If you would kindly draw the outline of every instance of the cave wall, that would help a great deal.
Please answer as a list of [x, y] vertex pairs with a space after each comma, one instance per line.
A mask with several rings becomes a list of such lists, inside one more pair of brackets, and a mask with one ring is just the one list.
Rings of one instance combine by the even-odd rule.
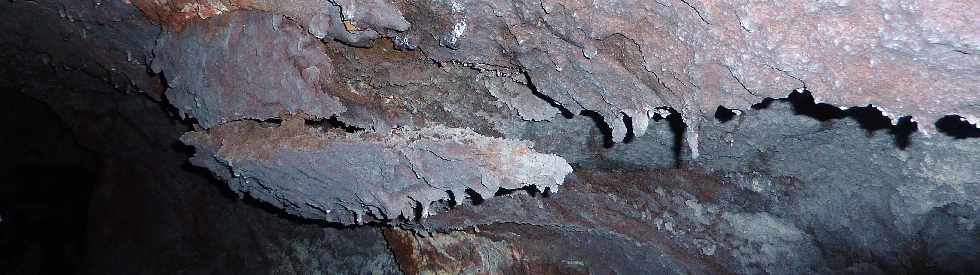
[[[161, 94], [159, 77], [149, 74], [145, 64], [118, 76], [104, 74], [105, 60], [127, 61], [72, 54], [85, 46], [76, 35], [86, 24], [135, 32], [129, 27], [58, 17], [58, 9], [38, 3], [4, 2], [1, 10], [7, 18], [39, 17], [52, 24], [39, 26], [69, 38], [61, 42], [24, 28], [8, 29], [4, 34], [28, 39], [4, 39], [3, 68], [3, 123], [9, 127], [2, 139], [8, 148], [2, 162], [5, 181], [0, 186], [0, 261], [4, 274], [275, 274], [347, 273], [400, 274], [378, 228], [335, 228], [285, 215], [281, 210], [242, 200], [205, 170], [191, 166], [186, 160], [193, 150], [178, 141], [179, 136], [193, 127], [179, 120], [154, 94]], [[121, 42], [101, 40], [92, 49], [127, 51], [103, 44]], [[143, 19], [134, 7], [127, 12], [134, 21]], [[142, 57], [133, 50], [133, 64]], [[37, 9], [50, 7], [51, 15]], [[143, 77], [131, 81], [126, 76]], [[133, 87], [144, 82], [148, 87]], [[18, 24], [3, 27], [24, 27]]]
[[[967, 1], [777, 1], [349, 1], [287, 0], [63, 1], [41, 0], [0, 2], [0, 14], [12, 22], [0, 28], [7, 122], [18, 134], [4, 137], [13, 148], [3, 167], [12, 182], [5, 185], [1, 227], [13, 237], [3, 237], [4, 261], [19, 274], [61, 266], [80, 273], [724, 273], [972, 273], [980, 270], [980, 172], [980, 130], [976, 128], [980, 85], [980, 5]], [[74, 234], [55, 241], [44, 237], [62, 231]], [[61, 200], [46, 193], [72, 194]]]

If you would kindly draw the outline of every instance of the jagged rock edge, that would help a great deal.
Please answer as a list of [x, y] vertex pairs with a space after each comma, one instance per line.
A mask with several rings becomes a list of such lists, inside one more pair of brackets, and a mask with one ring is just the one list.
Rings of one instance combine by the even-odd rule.
[[[353, 209], [347, 205], [339, 203], [354, 219], [354, 225], [378, 224], [387, 224], [403, 226], [409, 226], [431, 215], [436, 214], [429, 211], [433, 205], [453, 207], [459, 205], [464, 195], [477, 196], [477, 198], [471, 198], [471, 202], [487, 200], [495, 196], [493, 192], [527, 190], [529, 188], [541, 193], [558, 192], [557, 187], [563, 183], [572, 168], [566, 164], [568, 172], [552, 186], [541, 186], [537, 184], [528, 182], [520, 182], [521, 186], [514, 188], [507, 188], [501, 185], [495, 190], [488, 190], [490, 194], [482, 194], [469, 187], [461, 189], [474, 193], [465, 192], [458, 194], [452, 189], [440, 189], [443, 193], [439, 198], [425, 201], [406, 194], [406, 198], [416, 203], [411, 208], [414, 213], [414, 217], [407, 216], [405, 212], [397, 213], [387, 213], [395, 211], [385, 211], [386, 207], [371, 204], [361, 201], [352, 203], [360, 203], [361, 208]], [[183, 143], [195, 147], [195, 152], [190, 161], [193, 165], [206, 168], [218, 179], [228, 184], [234, 184], [238, 186], [253, 185], [249, 183], [256, 183], [258, 187], [274, 191], [264, 184], [262, 179], [253, 177], [245, 177], [238, 172], [228, 160], [217, 155], [217, 152], [205, 154], [194, 144], [187, 139], [188, 134], [201, 132], [188, 132], [180, 139]], [[277, 201], [264, 200], [253, 195], [244, 188], [230, 188], [241, 198], [248, 197], [264, 203], [271, 204], [293, 217], [308, 220], [322, 220], [301, 215], [295, 203], [286, 199], [280, 198], [278, 192], [272, 192]], [[264, 120], [252, 119], [239, 119], [216, 125], [210, 129], [216, 129], [225, 124], [239, 122], [253, 122], [266, 124], [271, 120], [282, 120], [278, 117]], [[533, 150], [533, 142], [480, 135], [481, 137], [501, 141], [523, 143]], [[356, 133], [348, 132], [342, 135], [348, 137], [364, 134], [375, 133], [375, 130], [367, 130], [359, 129]], [[347, 226], [352, 225], [341, 222], [334, 222], [323, 220], [329, 224], [341, 226]], [[453, 128], [437, 125], [435, 126], [453, 130], [473, 131], [467, 128]], [[326, 214], [330, 212], [317, 205], [306, 203]], [[537, 153], [539, 155], [546, 155], [555, 157], [564, 162], [564, 158], [553, 154]], [[374, 219], [369, 222], [364, 222], [363, 215], [369, 215]], [[321, 122], [316, 120], [302, 119], [306, 122]]]

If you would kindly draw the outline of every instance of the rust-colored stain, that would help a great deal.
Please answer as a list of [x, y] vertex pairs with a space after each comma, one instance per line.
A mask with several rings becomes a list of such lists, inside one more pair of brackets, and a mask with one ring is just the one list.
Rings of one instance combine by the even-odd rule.
[[395, 258], [400, 270], [405, 274], [420, 274], [421, 264], [424, 259], [420, 259], [416, 249], [415, 236], [410, 232], [404, 230], [400, 230], [389, 227], [384, 227], [382, 232], [387, 242], [388, 246]]
[[247, 5], [252, 1], [228, 0], [131, 0], [132, 4], [138, 8], [149, 18], [172, 30], [180, 31], [184, 25], [192, 21], [201, 20], [236, 10]]

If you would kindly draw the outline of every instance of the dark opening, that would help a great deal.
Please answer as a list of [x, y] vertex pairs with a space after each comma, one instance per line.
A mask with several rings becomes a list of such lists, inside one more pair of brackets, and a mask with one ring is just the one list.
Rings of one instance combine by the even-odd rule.
[[448, 197], [447, 202], [449, 206], [454, 206], [458, 204], [455, 194], [450, 190], [446, 190], [447, 195]]
[[567, 119], [570, 119], [574, 117], [574, 113], [569, 110], [560, 104], [552, 98], [540, 92], [535, 85], [529, 75], [526, 71], [521, 71], [524, 77], [528, 87], [531, 90], [532, 94], [548, 102], [551, 106], [556, 108], [560, 111], [561, 115]]
[[346, 123], [338, 119], [337, 115], [334, 115], [326, 119], [318, 120], [306, 120], [306, 125], [312, 127], [322, 127], [323, 131], [328, 131], [332, 129], [338, 129], [348, 133], [353, 133], [363, 131], [366, 129], [355, 126], [346, 124]]
[[736, 117], [737, 115], [734, 109], [729, 109], [723, 106], [718, 106], [714, 115], [715, 118], [719, 121], [723, 123], [730, 121]]
[[504, 196], [512, 194], [519, 191], [523, 191], [532, 197], [536, 197], [541, 191], [534, 185], [529, 185], [516, 189], [510, 189], [500, 188], [495, 192], [494, 196]]
[[466, 196], [470, 201], [472, 205], [479, 205], [483, 203], [485, 201], [480, 194], [475, 191], [471, 189], [468, 188], [465, 190]]
[[414, 216], [412, 221], [419, 222], [422, 220], [423, 212], [423, 206], [421, 202], [416, 201], [415, 204], [413, 208], [413, 213]]
[[900, 117], [896, 125], [892, 126], [888, 133], [894, 135], [896, 144], [900, 149], [904, 149], [908, 147], [910, 143], [910, 138], [911, 134], [918, 130], [918, 126], [916, 122], [912, 120], [911, 116]]
[[673, 134], [673, 142], [672, 151], [675, 163], [675, 167], [679, 168], [683, 166], [682, 156], [684, 145], [684, 137], [688, 126], [684, 123], [682, 115], [674, 109], [667, 107], [663, 107], [662, 110], [666, 110], [670, 113], [665, 117], [659, 114], [654, 116], [654, 120], [661, 120], [666, 119]]
[[277, 127], [281, 125], [283, 121], [281, 118], [270, 118], [260, 121], [264, 126], [269, 127]]
[[776, 99], [770, 98], [766, 97], [768, 98], [764, 98], [761, 102], [751, 105], [751, 108], [755, 110], [759, 110], [768, 108], [771, 104], [772, 103], [776, 101]]
[[603, 137], [603, 148], [611, 148], [615, 143], [612, 137], [612, 130], [610, 126], [606, 123], [603, 117], [599, 113], [589, 110], [584, 110], [579, 114], [591, 118], [596, 125]]
[[761, 102], [753, 105], [752, 108], [757, 110], [768, 108], [772, 102], [782, 101], [790, 103], [795, 114], [810, 117], [822, 121], [826, 121], [847, 118], [851, 118], [858, 122], [859, 126], [867, 132], [872, 137], [877, 130], [887, 130], [894, 138], [896, 147], [905, 150], [910, 144], [910, 137], [918, 128], [916, 123], [912, 121], [911, 117], [902, 117], [893, 125], [890, 118], [883, 114], [881, 110], [871, 105], [860, 107], [853, 107], [843, 110], [827, 103], [816, 103], [812, 93], [804, 90], [791, 92], [787, 98], [779, 99], [766, 98]]
[[627, 131], [627, 132], [624, 138], [623, 143], [628, 143], [632, 142], [635, 138], [635, 135], [633, 127], [632, 118], [625, 114], [624, 113], [622, 119]]
[[971, 124], [963, 117], [956, 115], [947, 115], [940, 119], [935, 124], [936, 128], [941, 132], [957, 139], [972, 138], [976, 138], [980, 137], [980, 128], [976, 125]]
[[866, 130], [870, 133], [872, 133], [878, 130], [887, 129], [891, 129], [893, 126], [890, 119], [882, 113], [880, 109], [876, 108], [871, 105], [868, 105], [864, 107], [854, 107], [850, 108], [846, 111], [850, 117], [856, 120], [862, 128]]
[[814, 98], [809, 91], [805, 91], [801, 92], [797, 91], [793, 91], [786, 99], [792, 106], [794, 111], [797, 115], [802, 115], [814, 118], [821, 121], [824, 121], [832, 119], [839, 119], [847, 117], [847, 113], [836, 106], [824, 103], [816, 103]]

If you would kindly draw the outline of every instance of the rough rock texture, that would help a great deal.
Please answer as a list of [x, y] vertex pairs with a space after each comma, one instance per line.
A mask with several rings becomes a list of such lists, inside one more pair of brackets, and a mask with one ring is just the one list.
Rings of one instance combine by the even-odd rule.
[[[345, 18], [366, 22], [369, 29], [403, 31], [386, 34], [397, 48], [420, 48], [428, 58], [441, 63], [457, 62], [481, 69], [513, 73], [523, 70], [539, 92], [574, 114], [587, 110], [603, 117], [615, 142], [623, 141], [629, 132], [641, 137], [659, 108], [668, 107], [679, 111], [690, 126], [686, 137], [694, 156], [698, 156], [699, 119], [719, 106], [743, 109], [766, 98], [781, 98], [796, 88], [810, 89], [818, 100], [844, 107], [874, 105], [895, 118], [909, 115], [921, 122], [922, 131], [935, 132], [931, 123], [946, 115], [961, 115], [976, 124], [980, 65], [980, 43], [974, 30], [980, 26], [979, 7], [965, 2], [947, 1], [940, 5], [926, 5], [915, 1], [871, 3], [791, 1], [742, 3], [681, 1], [617, 1], [600, 3], [572, 1], [457, 1], [435, 2], [396, 1], [393, 5], [372, 1], [339, 3], [357, 16], [343, 12]], [[174, 1], [161, 6], [158, 2], [142, 1], [143, 10], [163, 10], [167, 16], [150, 16], [166, 23], [170, 17], [191, 18], [179, 11], [192, 11], [204, 20], [238, 9], [264, 10], [285, 15], [308, 27], [323, 24], [325, 29], [351, 25], [331, 19], [339, 16], [340, 11], [328, 11], [332, 15], [317, 20], [291, 11], [304, 6], [304, 11], [319, 11], [324, 1], [268, 3], [260, 2], [226, 3], [218, 1]], [[197, 12], [199, 6], [216, 12]], [[371, 45], [359, 39], [358, 45]], [[183, 60], [196, 58], [191, 53]]]
[[923, 122], [922, 129], [933, 129], [930, 124], [946, 114], [958, 114], [977, 122], [980, 59], [978, 34], [980, 6], [968, 1], [874, 1], [870, 2], [828, 1], [502, 1], [486, 0], [422, 4], [410, 1], [400, 6], [413, 26], [406, 36], [435, 59], [522, 69], [529, 73], [539, 91], [574, 112], [585, 108], [602, 114], [611, 126], [616, 140], [624, 138], [625, 128], [618, 119], [621, 113], [639, 121], [655, 107], [669, 106], [683, 113], [687, 122], [697, 128], [700, 115], [708, 114], [720, 105], [742, 109], [766, 97], [779, 98], [796, 88], [808, 88], [819, 100], [840, 106], [864, 106], [871, 103], [897, 116], [911, 115]]
[[[0, 26], [0, 52], [5, 86], [28, 96], [49, 107], [66, 128], [31, 131], [30, 140], [14, 138], [10, 142], [36, 144], [23, 148], [26, 160], [49, 158], [55, 163], [76, 163], [81, 171], [98, 171], [103, 185], [77, 192], [92, 192], [86, 237], [92, 273], [531, 273], [890, 274], [894, 273], [973, 274], [980, 272], [980, 169], [977, 119], [980, 112], [980, 6], [974, 1], [660, 1], [390, 0], [348, 1], [179, 0], [83, 1], [2, 1], [0, 12], [11, 23]], [[40, 242], [40, 247], [4, 255], [3, 262], [36, 267], [52, 242]], [[216, 192], [229, 188], [245, 200], [282, 215], [283, 220]], [[174, 149], [181, 133], [194, 153]], [[0, 226], [6, 225], [9, 204], [0, 204]], [[219, 189], [206, 183], [209, 174], [217, 175]], [[65, 256], [80, 251], [70, 242]]]
[[[711, 146], [698, 161], [686, 163], [683, 169], [670, 168], [672, 159], [661, 157], [672, 151], [667, 130], [606, 151], [602, 161], [580, 162], [560, 193], [542, 199], [515, 194], [496, 198], [493, 204], [461, 206], [428, 220], [428, 226], [436, 230], [461, 231], [478, 236], [512, 236], [505, 238], [488, 237], [496, 242], [491, 246], [476, 238], [455, 245], [495, 254], [462, 262], [476, 267], [487, 263], [485, 259], [517, 257], [515, 261], [494, 263], [491, 269], [533, 271], [527, 267], [548, 265], [600, 273], [610, 268], [628, 274], [633, 259], [612, 262], [590, 252], [594, 247], [567, 248], [561, 251], [574, 255], [548, 260], [518, 252], [490, 250], [496, 246], [518, 251], [538, 246], [520, 238], [531, 229], [514, 228], [514, 224], [529, 226], [534, 231], [558, 231], [550, 243], [575, 243], [613, 238], [659, 258], [649, 269], [673, 266], [672, 273], [852, 273], [944, 272], [961, 273], [977, 270], [978, 214], [979, 162], [969, 161], [977, 152], [978, 140], [922, 139], [907, 151], [894, 147], [892, 137], [880, 133], [871, 137], [852, 119], [821, 122], [805, 116], [793, 116], [787, 103], [775, 103], [767, 109], [748, 111], [737, 121], [709, 124], [702, 128], [706, 146]], [[421, 245], [414, 254], [397, 253], [400, 262], [439, 262], [433, 258], [452, 249]], [[456, 237], [438, 234], [432, 238], [407, 239], [424, 244]], [[571, 236], [569, 232], [584, 232], [592, 237]]]
[[195, 118], [202, 127], [208, 128], [225, 122], [249, 118], [256, 119], [266, 119], [288, 114], [302, 113], [317, 118], [325, 118], [346, 111], [338, 99], [320, 90], [324, 76], [335, 74], [329, 60], [323, 53], [318, 41], [305, 34], [294, 24], [280, 16], [249, 12], [244, 12], [234, 16], [223, 16], [187, 27], [180, 33], [165, 32], [158, 40], [152, 65], [155, 73], [163, 72], [168, 86], [167, 97], [172, 104], [188, 116]]
[[146, 15], [172, 30], [180, 31], [188, 23], [202, 20], [235, 10], [252, 10], [284, 15], [300, 23], [315, 37], [329, 40], [336, 39], [352, 45], [363, 45], [389, 31], [406, 31], [410, 25], [391, 4], [383, 0], [368, 0], [364, 1], [344, 0], [335, 1], [325, 0], [288, 0], [284, 1], [266, 0], [133, 0], [133, 4], [141, 9]]
[[482, 136], [471, 131], [437, 126], [414, 130], [394, 130], [389, 133], [364, 132], [351, 134], [335, 131], [320, 133], [320, 129], [307, 127], [303, 119], [288, 119], [279, 127], [263, 127], [260, 123], [246, 122], [229, 123], [206, 132], [194, 132], [183, 136], [182, 141], [197, 148], [197, 155], [190, 160], [193, 164], [208, 168], [230, 184], [233, 190], [273, 204], [295, 215], [345, 224], [362, 223], [373, 221], [398, 221], [425, 218], [431, 215], [428, 205], [441, 200], [454, 201], [470, 191], [489, 199], [497, 190], [534, 187], [544, 190], [556, 189], [572, 169], [561, 157], [533, 152], [526, 143]]

